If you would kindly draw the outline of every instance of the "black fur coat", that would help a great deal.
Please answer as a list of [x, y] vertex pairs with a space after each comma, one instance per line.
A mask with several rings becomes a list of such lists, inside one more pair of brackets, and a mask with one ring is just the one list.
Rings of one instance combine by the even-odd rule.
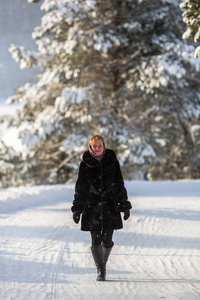
[[82, 214], [81, 223], [81, 230], [86, 231], [109, 229], [121, 229], [123, 226], [120, 212], [122, 212], [131, 209], [131, 204], [127, 199], [127, 192], [125, 187], [118, 160], [114, 151], [107, 148], [101, 163], [90, 155], [89, 151], [86, 151], [83, 156], [83, 159], [80, 164], [78, 178], [76, 183], [74, 199], [72, 209], [71, 207], [72, 212], [78, 211]]

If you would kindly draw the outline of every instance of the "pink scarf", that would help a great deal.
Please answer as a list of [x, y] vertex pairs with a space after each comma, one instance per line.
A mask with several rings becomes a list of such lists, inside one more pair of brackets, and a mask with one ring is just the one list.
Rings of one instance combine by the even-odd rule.
[[106, 149], [105, 148], [105, 144], [103, 145], [104, 147], [104, 149], [102, 154], [100, 155], [96, 155], [94, 151], [93, 151], [91, 146], [89, 144], [89, 151], [90, 155], [99, 161], [101, 161], [105, 153]]

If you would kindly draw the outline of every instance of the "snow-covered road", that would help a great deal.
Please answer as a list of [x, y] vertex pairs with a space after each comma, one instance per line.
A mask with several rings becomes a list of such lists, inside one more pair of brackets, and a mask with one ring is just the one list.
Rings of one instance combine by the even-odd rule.
[[66, 300], [70, 299], [83, 300], [95, 299], [113, 300], [120, 299], [149, 300], [166, 299], [195, 300], [200, 299], [200, 181], [194, 182], [126, 182], [130, 200], [133, 205], [131, 217], [124, 225], [124, 229], [114, 232], [114, 247], [107, 265], [107, 282], [96, 282], [96, 272], [90, 251], [90, 238], [89, 233], [80, 231], [80, 226], [73, 223], [70, 209], [74, 191], [74, 185], [64, 185], [14, 188], [0, 191], [0, 300], [38, 300], [49, 299]]

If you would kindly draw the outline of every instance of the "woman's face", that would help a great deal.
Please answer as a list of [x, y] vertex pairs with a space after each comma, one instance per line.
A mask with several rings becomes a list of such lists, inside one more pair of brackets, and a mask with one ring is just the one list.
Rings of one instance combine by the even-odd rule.
[[98, 141], [94, 141], [91, 146], [92, 148], [92, 149], [97, 156], [98, 154], [98, 156], [102, 154], [104, 150], [103, 142], [100, 140], [96, 140]]

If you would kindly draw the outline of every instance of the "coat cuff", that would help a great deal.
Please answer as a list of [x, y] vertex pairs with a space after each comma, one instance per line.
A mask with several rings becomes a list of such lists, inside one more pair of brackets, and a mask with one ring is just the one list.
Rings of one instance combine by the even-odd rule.
[[121, 212], [123, 212], [127, 210], [130, 210], [132, 207], [131, 203], [129, 201], [125, 201], [123, 202], [118, 202], [117, 205], [117, 210]]
[[74, 206], [72, 206], [71, 209], [72, 212], [78, 211], [76, 212], [82, 213], [82, 209]]

